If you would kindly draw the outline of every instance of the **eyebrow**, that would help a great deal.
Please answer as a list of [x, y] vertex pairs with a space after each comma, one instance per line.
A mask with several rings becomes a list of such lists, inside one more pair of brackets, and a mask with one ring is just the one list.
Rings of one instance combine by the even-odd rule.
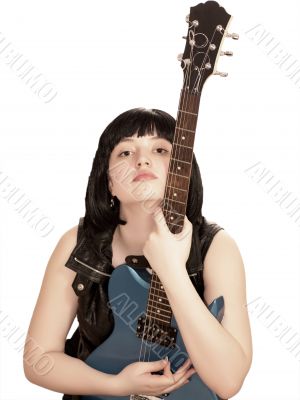
[[[120, 140], [119, 143], [126, 142], [130, 142], [135, 141], [135, 139], [129, 138], [124, 138]], [[150, 140], [152, 140], [165, 139], [162, 137], [153, 136], [155, 137], [151, 137]]]

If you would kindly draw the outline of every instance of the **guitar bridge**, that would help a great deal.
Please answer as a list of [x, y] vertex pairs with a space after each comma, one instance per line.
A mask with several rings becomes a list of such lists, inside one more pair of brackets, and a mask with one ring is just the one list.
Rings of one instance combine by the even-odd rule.
[[177, 333], [177, 329], [167, 325], [155, 323], [150, 321], [144, 315], [138, 318], [136, 333], [137, 337], [150, 342], [155, 343], [160, 345], [171, 349], [175, 347]]

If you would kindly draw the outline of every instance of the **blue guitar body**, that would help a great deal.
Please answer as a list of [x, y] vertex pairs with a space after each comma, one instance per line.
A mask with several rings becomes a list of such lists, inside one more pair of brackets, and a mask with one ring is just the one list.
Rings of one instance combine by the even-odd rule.
[[[114, 316], [114, 328], [110, 336], [88, 356], [85, 362], [90, 366], [102, 372], [113, 374], [117, 374], [129, 364], [139, 361], [156, 361], [168, 356], [172, 372], [176, 372], [188, 357], [177, 323], [173, 314], [171, 326], [177, 329], [176, 343], [173, 349], [143, 340], [136, 335], [139, 316], [144, 316], [147, 305], [151, 275], [146, 269], [136, 269], [129, 267], [126, 263], [114, 269], [109, 281], [108, 289], [109, 301]], [[169, 394], [168, 400], [219, 400], [220, 398], [207, 387], [198, 375], [194, 374], [190, 379], [189, 383], [174, 391]], [[224, 299], [221, 295], [208, 306], [209, 310], [220, 323], [224, 314]], [[82, 395], [82, 400], [96, 400], [129, 399], [129, 396], [120, 397], [110, 396], [100, 396]]]

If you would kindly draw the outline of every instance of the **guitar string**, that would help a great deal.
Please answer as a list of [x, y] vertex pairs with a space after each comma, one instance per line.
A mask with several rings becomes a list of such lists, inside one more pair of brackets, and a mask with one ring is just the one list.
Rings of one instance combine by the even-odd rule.
[[[179, 104], [178, 112], [177, 116], [177, 120], [179, 120], [180, 107], [180, 105], [182, 109], [185, 109], [185, 95], [188, 98], [186, 95], [186, 82], [187, 80], [185, 75], [184, 81], [183, 90], [181, 93]], [[176, 166], [177, 155], [175, 153], [180, 152], [180, 147], [175, 146], [175, 151], [172, 151], [172, 155], [175, 155], [174, 159], [169, 160]], [[165, 190], [166, 194], [168, 193], [170, 188], [169, 184], [169, 180], [175, 179], [175, 177], [169, 178], [169, 176], [167, 176], [167, 181]], [[146, 325], [148, 329], [147, 323], [148, 319], [146, 315], [146, 319], [144, 329], [142, 336], [142, 343], [141, 350], [144, 343], [144, 334]], [[150, 299], [151, 291], [150, 289], [149, 299], [148, 304], [151, 306], [152, 310], [154, 309], [153, 304], [153, 300]], [[153, 349], [153, 345], [150, 344], [149, 349], [148, 356], [148, 360], [149, 362], [151, 352]], [[156, 280], [156, 275], [152, 276], [151, 282], [152, 284], [152, 280], [155, 284], [161, 285]], [[154, 286], [154, 295], [157, 299], [158, 291]], [[191, 63], [187, 66], [188, 73], [187, 74], [188, 76], [191, 70], [190, 67]], [[153, 326], [152, 321], [151, 315], [149, 315], [149, 322], [151, 326]], [[182, 121], [183, 119], [183, 127], [185, 124], [185, 116], [183, 115], [183, 118], [180, 119]], [[146, 343], [145, 345], [145, 351], [144, 358], [145, 360], [146, 350]], [[163, 208], [165, 208], [165, 201], [163, 204]], [[183, 113], [181, 111], [181, 116]], [[193, 47], [191, 50], [193, 51]], [[150, 309], [149, 312], [151, 314]], [[163, 297], [165, 296], [160, 296]]]
[[[188, 96], [186, 96], [186, 82], [187, 80], [185, 75], [184, 81], [183, 90], [180, 97], [179, 106], [180, 107], [181, 106], [184, 110], [185, 108], [185, 97], [187, 97], [187, 103], [188, 101]], [[175, 154], [174, 160], [170, 160], [176, 164], [176, 160], [177, 158], [176, 154], [178, 150], [180, 153], [180, 146], [177, 150], [177, 146], [176, 145], [175, 151], [171, 152]], [[146, 319], [144, 329], [142, 336], [142, 341], [141, 350], [144, 343], [144, 334], [147, 323], [148, 319], [146, 315]], [[170, 179], [167, 177], [167, 186], [165, 190], [167, 194], [168, 193], [170, 188], [168, 184], [170, 180], [175, 179], [175, 177]], [[150, 299], [151, 289], [150, 291], [148, 304], [150, 304], [152, 309], [154, 308], [153, 305], [153, 300]], [[149, 348], [148, 359], [149, 362], [151, 352], [153, 348], [153, 344], [152, 347], [150, 344]], [[188, 72], [187, 77], [191, 72], [191, 62], [187, 67]], [[160, 284], [155, 280], [156, 276], [152, 276], [152, 278], [151, 283], [153, 280], [155, 284]], [[158, 289], [157, 291], [155, 287], [154, 290], [154, 295], [157, 299]], [[185, 117], [183, 114], [183, 118], [181, 117], [181, 121], [183, 120], [183, 127], [185, 124]], [[152, 319], [150, 314], [149, 319], [150, 325], [152, 325]], [[178, 116], [180, 112], [180, 108], [179, 107], [177, 117], [177, 121], [179, 119]], [[146, 347], [146, 343], [145, 346], [145, 355], [147, 350]], [[193, 47], [191, 50], [193, 51]], [[144, 358], [145, 360], [145, 356], [144, 354]], [[164, 204], [163, 207], [164, 209]], [[141, 356], [141, 351], [140, 354]]]

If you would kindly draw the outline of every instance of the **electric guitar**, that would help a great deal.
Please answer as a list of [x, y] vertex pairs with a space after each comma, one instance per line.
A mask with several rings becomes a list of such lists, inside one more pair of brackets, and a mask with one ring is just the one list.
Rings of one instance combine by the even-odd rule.
[[[108, 283], [108, 297], [114, 320], [114, 328], [110, 336], [87, 357], [85, 361], [88, 365], [102, 372], [116, 375], [129, 364], [139, 361], [156, 361], [168, 356], [172, 372], [176, 372], [189, 356], [187, 352], [166, 294], [157, 274], [152, 269], [152, 275], [145, 269], [136, 268], [123, 264], [114, 269]], [[184, 52], [179, 58], [184, 75], [168, 172], [162, 208], [168, 227], [173, 234], [178, 233], [182, 230], [187, 202], [193, 155], [193, 151], [201, 92], [204, 84], [211, 74], [224, 76], [228, 74], [216, 71], [215, 66], [219, 55], [232, 55], [232, 52], [219, 50], [225, 37], [238, 38], [236, 33], [228, 34], [227, 29], [231, 17], [216, 1], [208, 1], [190, 8], [190, 13], [186, 18], [188, 29]], [[199, 375], [193, 374], [188, 383], [168, 394], [170, 400], [221, 400], [204, 382]], [[132, 394], [124, 397], [82, 395], [82, 400], [108, 400], [112, 399], [155, 400], [163, 397], [150, 396], [142, 394]], [[220, 323], [224, 314], [224, 297], [220, 296], [206, 307]]]

